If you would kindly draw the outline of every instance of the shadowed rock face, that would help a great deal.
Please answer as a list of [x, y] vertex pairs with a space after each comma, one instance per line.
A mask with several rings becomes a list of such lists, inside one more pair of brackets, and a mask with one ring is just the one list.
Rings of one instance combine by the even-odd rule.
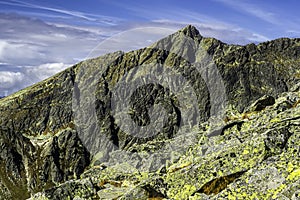
[[[99, 198], [108, 194], [113, 198], [145, 198], [149, 197], [182, 199], [204, 197], [207, 193], [226, 198], [239, 188], [246, 188], [246, 178], [255, 179], [254, 175], [279, 169], [279, 159], [285, 159], [288, 171], [282, 177], [286, 179], [290, 185], [285, 185], [285, 189], [298, 187], [294, 180], [297, 175], [296, 167], [299, 163], [289, 164], [299, 151], [294, 145], [299, 144], [297, 133], [298, 113], [299, 94], [296, 86], [300, 78], [300, 39], [292, 39], [284, 38], [259, 44], [250, 44], [245, 46], [229, 45], [215, 39], [202, 37], [192, 25], [187, 27], [157, 42], [150, 47], [126, 53], [117, 52], [82, 62], [42, 82], [0, 100], [0, 199], [27, 199], [32, 194], [45, 190], [35, 196], [46, 196], [51, 199], [80, 196], [86, 198]], [[184, 135], [187, 139], [192, 131], [189, 127], [197, 128], [192, 150], [180, 149], [183, 143], [174, 140], [176, 134], [182, 134], [180, 130], [188, 130]], [[210, 70], [210, 63], [215, 66], [221, 78], [226, 99], [217, 96], [220, 91], [211, 89], [210, 85], [216, 82], [216, 74]], [[180, 96], [174, 92], [174, 88], [191, 88], [195, 95], [195, 104], [190, 103], [189, 95], [182, 95], [185, 100], [180, 102]], [[147, 130], [148, 135], [142, 135], [142, 130], [152, 123], [160, 124], [162, 128], [157, 130], [152, 134]], [[140, 154], [157, 153], [163, 162], [147, 159]], [[219, 118], [218, 122], [210, 123], [210, 119], [221, 109], [225, 109], [225, 114]], [[118, 102], [127, 98], [129, 110], [124, 115]], [[169, 145], [173, 147], [174, 154], [171, 160], [162, 150]], [[160, 121], [151, 108], [163, 111], [167, 117]], [[129, 152], [128, 162], [118, 167], [117, 162], [125, 159], [122, 150]], [[123, 117], [127, 116], [134, 124], [122, 122], [130, 128], [125, 128], [119, 123], [128, 119]], [[255, 186], [250, 187], [243, 192], [251, 194], [255, 193]], [[162, 80], [167, 81], [168, 86], [158, 83]], [[266, 162], [271, 162], [272, 169], [267, 167]], [[166, 76], [172, 70], [176, 75]], [[237, 153], [239, 148], [243, 149], [242, 154]], [[105, 184], [99, 186], [99, 182], [105, 180]], [[134, 157], [139, 157], [133, 162], [129, 161]], [[290, 157], [286, 156], [288, 152], [293, 152]], [[295, 144], [290, 143], [293, 136]], [[220, 103], [213, 103], [213, 98]], [[189, 124], [185, 123], [184, 119], [188, 119]], [[279, 175], [273, 179], [280, 180]], [[253, 144], [252, 138], [257, 138]], [[267, 179], [262, 181], [267, 185]], [[273, 186], [274, 191], [279, 187]], [[109, 166], [105, 170], [104, 164]], [[82, 179], [78, 179], [83, 172]], [[138, 78], [144, 76], [145, 80]], [[192, 112], [197, 109], [197, 114]], [[146, 80], [158, 80], [150, 82]]]

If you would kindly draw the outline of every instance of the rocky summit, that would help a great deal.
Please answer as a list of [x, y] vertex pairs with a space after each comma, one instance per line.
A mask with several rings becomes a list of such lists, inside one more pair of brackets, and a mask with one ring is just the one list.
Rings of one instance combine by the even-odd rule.
[[202, 37], [196, 28], [190, 25], [146, 48], [128, 52], [116, 52], [81, 62], [50, 78], [0, 100], [0, 199], [211, 199], [300, 199], [300, 39], [283, 38], [258, 44], [250, 44], [243, 46], [226, 44], [216, 39]]

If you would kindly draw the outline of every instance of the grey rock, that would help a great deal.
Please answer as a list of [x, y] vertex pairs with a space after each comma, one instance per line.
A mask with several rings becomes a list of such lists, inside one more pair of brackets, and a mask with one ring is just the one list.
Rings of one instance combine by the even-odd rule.
[[[274, 192], [283, 198], [285, 188], [297, 188], [299, 148], [299, 101], [300, 39], [283, 38], [258, 44], [241, 45], [229, 45], [213, 38], [204, 38], [192, 25], [187, 27], [155, 43], [151, 47], [125, 53], [117, 52], [81, 62], [50, 78], [7, 97], [0, 99], [0, 196], [4, 199], [25, 199], [36, 193], [38, 198], [58, 199], [63, 198], [101, 198], [107, 194], [114, 198], [136, 197], [143, 198], [155, 190], [159, 198], [181, 199], [205, 197], [203, 186], [217, 198], [227, 198], [231, 195], [242, 198], [244, 194], [255, 195], [255, 191], [262, 191], [268, 186], [269, 192]], [[261, 187], [246, 180], [260, 180], [265, 185]], [[269, 173], [283, 171], [280, 175], [276, 173], [272, 180], [267, 177]], [[129, 98], [129, 102], [120, 103], [123, 96]], [[289, 194], [287, 198], [296, 198], [296, 189], [293, 194]], [[159, 111], [165, 112], [167, 117], [162, 119]], [[220, 182], [221, 187], [212, 187], [215, 182]], [[128, 103], [130, 110], [121, 110]], [[233, 174], [243, 174], [234, 180]], [[151, 124], [157, 124], [152, 128], [146, 129]], [[177, 93], [181, 88], [183, 92], [181, 96]], [[117, 182], [120, 186], [111, 185]], [[271, 195], [264, 192], [260, 195]]]

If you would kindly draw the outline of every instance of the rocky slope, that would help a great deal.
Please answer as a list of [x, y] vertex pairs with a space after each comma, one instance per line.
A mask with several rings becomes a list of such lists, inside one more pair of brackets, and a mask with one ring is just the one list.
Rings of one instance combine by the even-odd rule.
[[0, 190], [0, 199], [72, 199], [76, 197], [86, 199], [222, 199], [259, 199], [266, 198], [297, 199], [300, 185], [299, 160], [299, 105], [300, 99], [299, 85], [300, 73], [300, 39], [290, 39], [284, 38], [259, 44], [250, 44], [245, 46], [229, 45], [215, 39], [202, 37], [193, 26], [187, 27], [161, 40], [149, 47], [127, 53], [117, 52], [82, 62], [40, 83], [0, 100]]

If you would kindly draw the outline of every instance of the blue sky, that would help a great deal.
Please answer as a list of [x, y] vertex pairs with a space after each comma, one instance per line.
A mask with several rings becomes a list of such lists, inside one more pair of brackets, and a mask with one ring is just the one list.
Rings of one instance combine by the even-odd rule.
[[0, 96], [9, 94], [48, 77], [83, 59], [87, 58], [92, 50], [100, 44], [99, 51], [93, 51], [93, 56], [100, 55], [111, 51], [122, 50], [126, 51], [147, 46], [153, 42], [189, 24], [195, 25], [203, 36], [216, 38], [228, 43], [241, 44], [256, 43], [281, 37], [300, 37], [300, 15], [299, 11], [300, 3], [296, 0], [279, 1], [275, 0], [204, 0], [193, 0], [189, 1], [169, 0], [134, 1], [126, 0], [119, 1], [113, 0], [108, 1], [100, 0], [64, 0], [60, 1], [46, 0], [0, 0]]

